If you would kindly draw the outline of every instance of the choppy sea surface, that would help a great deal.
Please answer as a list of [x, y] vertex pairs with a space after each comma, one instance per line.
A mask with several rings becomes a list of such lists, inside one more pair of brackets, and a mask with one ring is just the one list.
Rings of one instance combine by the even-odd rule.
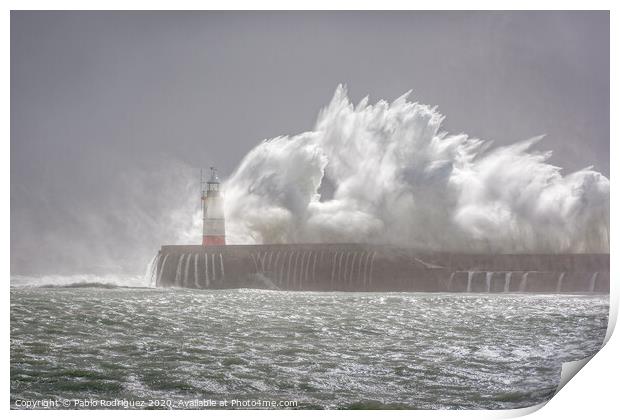
[[530, 406], [551, 399], [559, 381], [562, 362], [580, 359], [595, 353], [601, 346], [606, 332], [609, 304], [608, 295], [517, 295], [384, 293], [292, 292], [254, 290], [195, 290], [104, 287], [100, 284], [83, 287], [11, 287], [11, 407], [23, 408], [23, 401], [73, 399], [161, 400], [176, 408], [188, 408], [183, 402], [206, 399], [215, 401], [248, 400], [295, 401], [296, 408], [504, 409]]

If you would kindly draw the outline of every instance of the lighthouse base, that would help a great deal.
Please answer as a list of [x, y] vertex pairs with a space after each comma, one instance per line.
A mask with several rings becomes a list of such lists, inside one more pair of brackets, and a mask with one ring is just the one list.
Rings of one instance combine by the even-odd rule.
[[202, 245], [203, 246], [217, 246], [226, 245], [225, 238], [225, 236], [221, 235], [206, 235], [208, 236], [203, 236]]

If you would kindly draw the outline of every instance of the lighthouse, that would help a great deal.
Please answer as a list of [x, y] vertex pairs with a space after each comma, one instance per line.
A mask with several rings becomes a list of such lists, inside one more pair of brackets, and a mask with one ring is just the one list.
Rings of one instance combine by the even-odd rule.
[[207, 181], [203, 180], [201, 171], [201, 182], [202, 192], [201, 196], [203, 212], [203, 233], [202, 246], [225, 245], [225, 223], [222, 200], [220, 192], [220, 184], [216, 169], [211, 167], [211, 174]]

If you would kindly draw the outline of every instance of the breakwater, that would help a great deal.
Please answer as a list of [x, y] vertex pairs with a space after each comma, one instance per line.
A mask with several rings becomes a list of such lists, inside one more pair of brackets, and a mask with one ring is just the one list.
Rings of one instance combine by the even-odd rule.
[[609, 293], [609, 254], [483, 254], [429, 253], [413, 249], [376, 245], [354, 244], [277, 244], [272, 245], [182, 246], [163, 246], [156, 257], [150, 276], [157, 287], [176, 287], [206, 289], [257, 288], [280, 290], [332, 291], [369, 291], [456, 292], [482, 293]]

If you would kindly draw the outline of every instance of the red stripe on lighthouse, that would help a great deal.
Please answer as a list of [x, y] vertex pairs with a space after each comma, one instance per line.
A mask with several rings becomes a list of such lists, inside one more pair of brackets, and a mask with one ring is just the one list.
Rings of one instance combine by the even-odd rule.
[[209, 246], [226, 245], [225, 238], [225, 236], [219, 236], [209, 235], [207, 236], [203, 236], [202, 245], [205, 246]]

